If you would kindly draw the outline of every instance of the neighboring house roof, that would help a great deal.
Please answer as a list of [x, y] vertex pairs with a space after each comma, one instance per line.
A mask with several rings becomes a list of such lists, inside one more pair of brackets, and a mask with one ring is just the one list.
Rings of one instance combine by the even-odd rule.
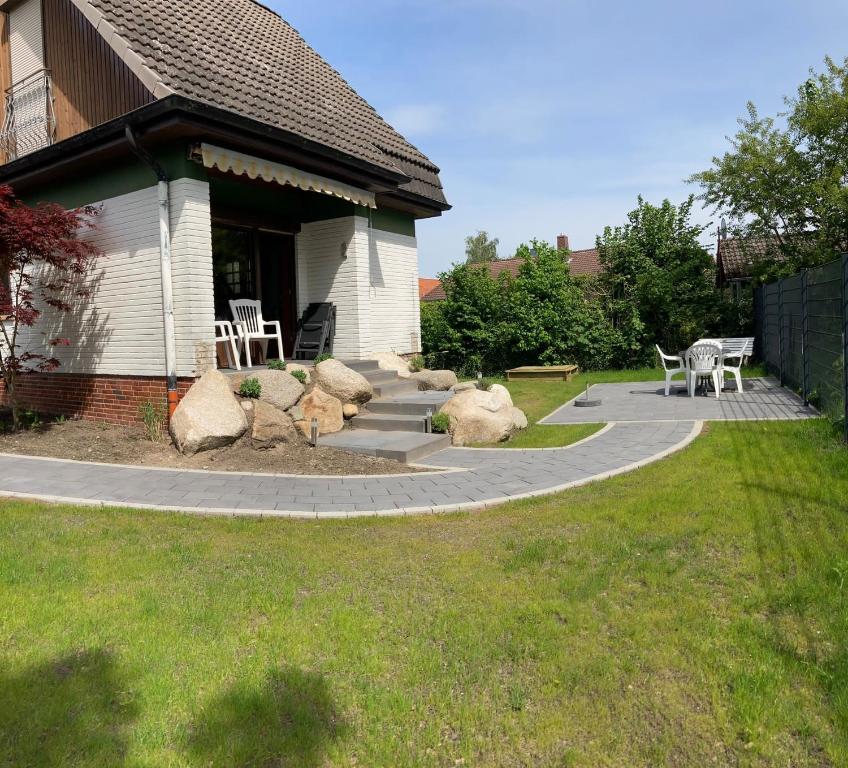
[[421, 296], [421, 301], [426, 302], [441, 301], [446, 298], [444, 288], [440, 280], [436, 280], [436, 285], [430, 289], [427, 293]]
[[585, 249], [571, 252], [569, 260], [569, 268], [572, 275], [579, 276], [594, 276], [603, 272], [598, 249]]
[[419, 278], [419, 295], [422, 299], [433, 289], [441, 286], [441, 281], [436, 278]]
[[381, 118], [373, 108], [278, 14], [251, 0], [72, 0], [124, 61], [158, 99], [174, 94], [222, 108], [287, 131], [383, 169], [402, 173], [411, 180], [399, 189], [447, 207], [436, 165]]
[[[602, 271], [598, 252], [595, 248], [571, 252], [569, 265], [570, 271], [573, 275], [597, 275]], [[520, 268], [525, 259], [520, 258], [502, 259], [486, 263], [491, 277], [496, 278], [503, 273], [507, 273], [513, 278], [517, 277]], [[421, 295], [421, 300], [426, 302], [443, 300], [447, 297], [440, 281], [436, 281], [437, 285]]]
[[763, 237], [764, 238], [729, 238], [719, 239], [716, 256], [717, 268], [717, 279], [720, 284], [730, 280], [747, 280], [753, 278], [753, 268], [756, 261], [768, 258], [782, 258], [778, 250], [776, 239]]

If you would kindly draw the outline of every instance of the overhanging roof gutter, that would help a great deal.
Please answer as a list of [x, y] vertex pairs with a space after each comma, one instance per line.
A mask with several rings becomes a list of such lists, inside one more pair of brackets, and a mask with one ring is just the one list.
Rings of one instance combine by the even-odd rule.
[[392, 192], [411, 179], [401, 172], [380, 167], [288, 132], [226, 110], [179, 96], [170, 96], [58, 143], [0, 166], [0, 182], [13, 183], [36, 177], [62, 166], [93, 156], [103, 149], [124, 141], [125, 128], [128, 124], [153, 139], [157, 131], [167, 126], [183, 125], [190, 127], [199, 134], [214, 132], [228, 135], [243, 148], [263, 149], [263, 154], [277, 152], [284, 158], [296, 157], [309, 167], [327, 174], [338, 172], [341, 178], [350, 179], [375, 192]]

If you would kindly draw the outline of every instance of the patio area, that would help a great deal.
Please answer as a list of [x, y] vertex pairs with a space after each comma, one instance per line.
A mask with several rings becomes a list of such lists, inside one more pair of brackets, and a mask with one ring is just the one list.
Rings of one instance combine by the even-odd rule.
[[683, 383], [673, 382], [670, 396], [664, 397], [664, 382], [616, 383], [598, 384], [591, 387], [589, 396], [591, 400], [601, 400], [600, 406], [585, 408], [574, 407], [574, 401], [584, 397], [574, 398], [538, 423], [551, 425], [618, 422], [645, 422], [698, 420], [739, 421], [762, 420], [793, 420], [811, 418], [820, 415], [814, 408], [804, 405], [803, 400], [771, 377], [744, 379], [742, 393], [737, 392], [735, 383], [728, 380], [720, 398], [716, 399], [714, 391], [689, 398]]

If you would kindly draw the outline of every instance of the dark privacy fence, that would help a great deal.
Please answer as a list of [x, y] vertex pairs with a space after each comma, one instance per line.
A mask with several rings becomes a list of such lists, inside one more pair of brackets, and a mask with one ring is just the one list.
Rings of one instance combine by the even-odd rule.
[[848, 440], [848, 325], [848, 253], [840, 259], [787, 278], [756, 288], [754, 297], [756, 356], [772, 371], [779, 376], [781, 383], [796, 390], [827, 416], [845, 422], [845, 435]]

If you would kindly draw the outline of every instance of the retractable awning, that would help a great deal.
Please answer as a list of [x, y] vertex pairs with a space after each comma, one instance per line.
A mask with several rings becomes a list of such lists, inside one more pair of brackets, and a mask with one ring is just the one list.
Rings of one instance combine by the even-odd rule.
[[304, 190], [326, 194], [371, 208], [377, 208], [374, 194], [350, 185], [288, 166], [204, 143], [200, 147], [203, 165], [207, 168], [244, 175], [253, 180], [259, 178], [265, 181], [291, 186]]

